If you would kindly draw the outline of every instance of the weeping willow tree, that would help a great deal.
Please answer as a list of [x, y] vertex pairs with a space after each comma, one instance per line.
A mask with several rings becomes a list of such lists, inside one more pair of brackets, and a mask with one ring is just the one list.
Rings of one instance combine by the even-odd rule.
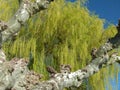
[[[64, 0], [56, 0], [55, 2], [50, 5], [49, 9], [42, 11], [39, 15], [39, 13], [32, 17], [29, 21], [25, 23], [18, 34], [18, 36], [14, 38], [16, 39], [10, 38], [7, 43], [4, 43], [3, 47], [5, 51], [6, 55], [8, 59], [9, 60], [14, 57], [25, 58], [29, 58], [30, 53], [32, 53], [34, 60], [33, 69], [37, 72], [42, 73], [45, 75], [44, 79], [47, 79], [48, 75], [45, 68], [49, 65], [59, 70], [59, 66], [62, 64], [69, 64], [72, 66], [72, 70], [74, 71], [80, 68], [84, 67], [90, 62], [91, 58], [90, 51], [91, 53], [92, 48], [96, 47], [97, 48], [105, 42], [106, 42], [108, 38], [113, 37], [116, 33], [116, 29], [114, 25], [110, 25], [107, 29], [104, 29], [104, 24], [105, 20], [99, 18], [98, 16], [91, 13], [89, 11], [84, 5], [85, 1], [83, 0], [77, 0], [77, 1], [73, 3], [67, 2]], [[113, 66], [108, 69], [102, 69], [101, 72], [100, 72], [89, 78], [89, 80], [85, 80], [84, 86], [80, 87], [80, 90], [83, 90], [87, 88], [91, 88], [92, 90], [105, 90], [105, 83], [106, 83], [110, 84], [104, 80], [109, 76], [109, 72], [110, 73], [112, 77], [113, 76], [118, 74], [118, 69], [115, 69], [117, 68]], [[19, 6], [17, 0], [0, 0], [0, 19], [7, 21], [15, 13]], [[99, 84], [99, 89], [98, 88], [97, 83]], [[111, 73], [109, 71], [109, 69], [111, 69]]]

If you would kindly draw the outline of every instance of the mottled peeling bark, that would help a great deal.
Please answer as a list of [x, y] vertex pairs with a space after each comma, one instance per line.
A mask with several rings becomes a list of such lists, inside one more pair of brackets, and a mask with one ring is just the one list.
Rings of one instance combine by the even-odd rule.
[[[1, 57], [0, 60], [1, 60], [0, 65], [0, 90], [63, 90], [66, 86], [67, 88], [72, 86], [79, 87], [84, 79], [87, 78], [96, 73], [102, 68], [106, 66], [111, 65], [116, 62], [120, 63], [120, 56], [117, 55], [117, 53], [113, 53], [112, 55], [108, 55], [108, 52], [113, 49], [119, 47], [120, 43], [120, 38], [119, 40], [120, 35], [119, 32], [120, 24], [118, 24], [118, 28], [117, 26], [118, 32], [115, 37], [111, 38], [108, 42], [103, 45], [94, 53], [94, 57], [89, 64], [85, 67], [74, 72], [67, 72], [55, 73], [54, 77], [50, 78], [50, 80], [44, 81], [42, 81], [38, 80], [42, 78], [42, 75], [38, 74], [33, 71], [30, 71], [27, 66], [28, 64], [27, 60], [23, 59], [15, 58], [10, 61], [2, 61]], [[22, 2], [19, 9], [13, 17], [12, 19], [7, 22], [7, 23], [7, 27], [2, 27], [6, 25], [6, 24], [1, 24], [0, 28], [2, 36], [2, 43], [6, 41], [7, 39], [11, 37], [20, 30], [21, 26], [33, 15], [38, 12], [47, 8], [49, 4], [52, 0], [36, 0], [36, 2], [32, 3], [27, 0], [23, 1], [25, 2]], [[2, 29], [4, 28], [4, 30]]]

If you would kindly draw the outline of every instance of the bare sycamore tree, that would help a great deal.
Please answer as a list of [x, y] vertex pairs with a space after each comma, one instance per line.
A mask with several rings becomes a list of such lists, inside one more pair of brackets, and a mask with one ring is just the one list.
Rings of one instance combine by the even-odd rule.
[[[38, 80], [41, 79], [42, 75], [35, 73], [35, 72], [28, 69], [28, 64], [27, 60], [23, 59], [14, 58], [10, 61], [6, 61], [6, 59], [2, 49], [0, 51], [0, 90], [62, 90], [67, 87], [68, 88], [73, 86], [75, 87], [79, 87], [82, 83], [85, 78], [87, 78], [96, 73], [102, 68], [112, 64], [116, 62], [120, 63], [120, 56], [118, 56], [117, 52], [114, 52], [114, 53], [110, 55], [107, 53], [113, 49], [118, 48], [120, 44], [120, 20], [119, 23], [117, 27], [118, 33], [114, 36], [116, 37], [111, 38], [97, 50], [98, 49], [93, 49], [91, 53], [92, 57], [93, 57], [90, 63], [85, 67], [74, 72], [71, 72], [71, 67], [68, 65], [61, 65], [61, 69], [60, 72], [55, 71], [53, 68], [48, 66], [47, 69], [50, 74], [50, 79], [46, 81], [42, 81]], [[4, 43], [8, 38], [13, 37], [14, 34], [18, 32], [23, 24], [33, 15], [41, 11], [42, 10], [46, 9], [53, 0], [36, 0], [35, 2], [31, 2], [28, 0], [22, 0], [24, 1], [18, 0], [21, 2], [18, 10], [12, 18], [6, 23], [2, 21], [0, 21], [0, 48], [3, 48], [2, 47], [2, 43]]]

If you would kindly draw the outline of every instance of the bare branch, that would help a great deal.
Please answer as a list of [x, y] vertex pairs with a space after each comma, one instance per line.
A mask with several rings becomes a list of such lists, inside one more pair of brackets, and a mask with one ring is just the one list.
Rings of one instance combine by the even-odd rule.
[[1, 32], [2, 34], [2, 43], [6, 41], [7, 39], [11, 37], [20, 30], [21, 26], [33, 15], [41, 11], [42, 10], [46, 9], [47, 7], [48, 9], [48, 6], [51, 2], [52, 1], [54, 0], [37, 0], [33, 3], [28, 0], [23, 0], [23, 1], [20, 6], [20, 7], [16, 13], [13, 17], [12, 19], [11, 19], [7, 22], [8, 26], [7, 24], [8, 27], [3, 30], [5, 31]]
[[[8, 62], [7, 61], [0, 64], [0, 83], [2, 83], [2, 85], [0, 85], [0, 90], [6, 90], [6, 88], [13, 90], [47, 90], [62, 90], [66, 87], [70, 87], [72, 86], [79, 87], [82, 83], [82, 81], [86, 78], [87, 78], [96, 73], [103, 67], [110, 65], [116, 62], [120, 62], [120, 56], [117, 56], [117, 53], [114, 53], [110, 56], [106, 58], [107, 57], [102, 54], [103, 53], [105, 52], [103, 51], [100, 56], [91, 61], [85, 68], [78, 70], [74, 72], [68, 72], [71, 71], [67, 69], [69, 69], [69, 66], [67, 65], [63, 65], [68, 67], [65, 67], [65, 69], [61, 68], [63, 70], [59, 70], [63, 72], [59, 73], [58, 73], [55, 71], [54, 77], [50, 78], [50, 80], [40, 82], [39, 79], [43, 78], [42, 77], [42, 75], [41, 75], [29, 70], [27, 66], [28, 64], [27, 60], [23, 59], [21, 59], [15, 58]], [[101, 47], [102, 48], [98, 50], [101, 52], [101, 50], [107, 50], [107, 51], [111, 49], [107, 47], [109, 43], [105, 44]]]
[[[2, 61], [1, 57], [0, 59], [1, 63], [0, 64], [0, 90], [9, 90], [7, 89], [14, 90], [63, 90], [64, 88], [73, 86], [78, 87], [81, 85], [83, 80], [98, 72], [102, 68], [106, 66], [110, 65], [116, 62], [120, 63], [120, 56], [117, 55], [117, 53], [113, 53], [112, 55], [108, 55], [108, 52], [113, 49], [119, 47], [120, 43], [119, 36], [120, 38], [119, 30], [120, 24], [118, 24], [118, 28], [117, 26], [118, 32], [115, 37], [111, 38], [108, 42], [103, 45], [94, 53], [94, 57], [88, 65], [82, 69], [80, 69], [74, 72], [71, 72], [71, 68], [69, 65], [63, 66], [62, 67], [60, 71], [62, 72], [58, 73], [54, 70], [52, 68], [52, 73], [54, 73], [54, 77], [50, 78], [50, 80], [44, 81], [39, 82], [41, 81], [38, 80], [42, 78], [42, 75], [29, 70], [27, 66], [28, 66], [28, 63], [27, 61], [28, 60], [15, 58], [10, 61]], [[36, 0], [36, 2], [32, 3], [27, 0], [24, 0], [21, 4], [19, 9], [12, 19], [8, 21], [7, 26], [8, 27], [3, 29], [3, 26], [6, 24], [1, 24], [0, 29], [5, 31], [3, 31], [1, 32], [2, 36], [2, 42], [4, 42], [13, 35], [19, 31], [21, 26], [34, 14], [38, 12], [47, 8], [49, 4], [52, 0]], [[49, 72], [51, 72], [50, 68], [48, 68], [49, 70]]]

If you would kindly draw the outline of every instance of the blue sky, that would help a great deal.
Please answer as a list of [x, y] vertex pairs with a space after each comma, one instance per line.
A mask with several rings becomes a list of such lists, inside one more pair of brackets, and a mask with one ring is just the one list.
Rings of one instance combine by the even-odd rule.
[[120, 19], [120, 0], [88, 0], [87, 6], [90, 11], [95, 12], [95, 14], [99, 15], [100, 18], [106, 19], [107, 23], [109, 22], [115, 24], [115, 26], [118, 22], [119, 17]]
[[[92, 12], [93, 12], [99, 16], [101, 18], [105, 19], [106, 20], [105, 24], [105, 28], [109, 23], [114, 23], [112, 24], [117, 25], [118, 24], [118, 20], [120, 17], [120, 0], [89, 0], [86, 5], [87, 5], [88, 9]], [[120, 75], [119, 73], [118, 84], [116, 83], [116, 79], [110, 79], [110, 83], [112, 84], [113, 90], [120, 90]]]
[[[105, 27], [109, 24], [111, 23], [115, 25], [119, 24], [118, 23], [118, 19], [120, 18], [120, 0], [88, 0], [88, 3], [87, 1], [86, 5], [90, 11], [95, 13], [96, 14], [101, 18], [106, 20], [105, 25]], [[118, 84], [117, 84], [115, 79], [110, 79], [110, 82], [113, 86], [113, 90], [120, 90], [120, 74], [119, 72]], [[75, 0], [71, 0], [72, 2], [77, 1]], [[70, 1], [70, 0], [66, 0], [69, 1]]]
[[[98, 15], [100, 16], [98, 17], [105, 19], [106, 20], [106, 24], [104, 25], [110, 24], [108, 23], [112, 23], [116, 25], [118, 24], [118, 20], [120, 17], [120, 0], [89, 0], [86, 5], [87, 5], [88, 9], [92, 12], [93, 12]], [[110, 79], [110, 82], [113, 86], [113, 90], [120, 90], [120, 75], [119, 73], [118, 84], [117, 84], [115, 79], [113, 80], [114, 79]]]
[[[86, 6], [87, 6], [90, 11], [95, 13], [96, 14], [101, 18], [102, 18], [106, 20], [106, 24], [112, 23], [116, 25], [118, 22], [119, 17], [120, 19], [120, 8], [119, 10], [120, 6], [120, 0], [87, 0]], [[77, 0], [66, 0], [68, 1], [72, 1], [73, 2]]]
[[[87, 5], [87, 6], [90, 11], [95, 13], [96, 14], [100, 16], [98, 17], [105, 19], [106, 20], [105, 24], [106, 22], [105, 26], [110, 23], [112, 23], [116, 25], [118, 24], [118, 20], [120, 17], [120, 0], [89, 0], [86, 5]], [[110, 82], [113, 86], [113, 90], [120, 90], [120, 75], [119, 73], [118, 84], [116, 83], [116, 79], [112, 80], [114, 79], [110, 79]]]

